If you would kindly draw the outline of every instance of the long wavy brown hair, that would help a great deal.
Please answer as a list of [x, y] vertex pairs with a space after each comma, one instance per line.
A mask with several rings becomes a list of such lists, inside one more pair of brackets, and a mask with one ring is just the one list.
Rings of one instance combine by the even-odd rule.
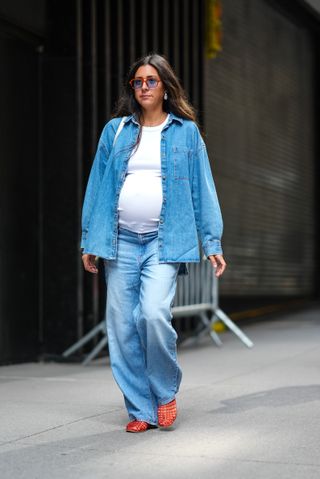
[[[129, 83], [130, 79], [134, 78], [136, 72], [140, 66], [149, 65], [153, 66], [157, 71], [166, 91], [168, 95], [168, 99], [163, 101], [163, 111], [170, 112], [180, 117], [193, 121], [197, 124], [196, 114], [194, 109], [188, 100], [185, 92], [181, 85], [179, 80], [173, 69], [165, 57], [156, 53], [151, 53], [139, 59], [131, 66], [124, 84], [122, 92], [120, 96], [113, 114], [113, 117], [127, 116], [133, 114], [141, 124], [142, 109], [140, 105], [135, 99], [134, 92]], [[141, 133], [141, 126], [137, 142], [135, 146], [139, 144]]]

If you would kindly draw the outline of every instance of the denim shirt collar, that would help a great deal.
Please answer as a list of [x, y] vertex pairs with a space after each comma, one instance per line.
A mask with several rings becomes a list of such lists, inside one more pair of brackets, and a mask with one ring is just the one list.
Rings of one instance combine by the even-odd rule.
[[[171, 112], [169, 114], [169, 119], [167, 125], [168, 125], [174, 120], [180, 123], [181, 124], [183, 124], [184, 119], [180, 117]], [[124, 123], [131, 121], [137, 125], [139, 126], [139, 123], [136, 118], [134, 114], [130, 114], [132, 115], [127, 116], [125, 120], [124, 119]]]

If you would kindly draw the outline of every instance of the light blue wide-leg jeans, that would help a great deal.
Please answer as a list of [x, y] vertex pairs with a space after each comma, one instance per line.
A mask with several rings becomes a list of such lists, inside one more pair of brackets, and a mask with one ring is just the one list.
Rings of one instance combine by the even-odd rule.
[[177, 335], [171, 323], [172, 317], [171, 308], [175, 294], [179, 263], [158, 264], [158, 231], [140, 234], [119, 227], [117, 260], [104, 261], [105, 266], [107, 289], [107, 303], [106, 314], [109, 351], [113, 375], [123, 394], [130, 419], [142, 420], [152, 424], [157, 424], [157, 409], [159, 405], [170, 402], [178, 391], [182, 374], [177, 361], [176, 343]]

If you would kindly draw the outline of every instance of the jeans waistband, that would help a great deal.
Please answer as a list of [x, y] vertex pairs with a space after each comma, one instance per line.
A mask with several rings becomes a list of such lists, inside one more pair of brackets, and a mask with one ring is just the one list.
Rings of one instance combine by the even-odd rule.
[[158, 235], [158, 230], [156, 230], [149, 232], [143, 233], [139, 233], [120, 227], [118, 229], [120, 237], [125, 237], [129, 239], [135, 240], [138, 242], [151, 241], [149, 240], [155, 239]]

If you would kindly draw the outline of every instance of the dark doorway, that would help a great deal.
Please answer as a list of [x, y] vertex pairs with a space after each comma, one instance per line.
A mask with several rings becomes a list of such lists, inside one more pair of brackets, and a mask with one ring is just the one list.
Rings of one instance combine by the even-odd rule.
[[1, 223], [0, 246], [0, 363], [23, 361], [35, 359], [38, 352], [39, 326], [39, 203], [39, 64], [36, 46], [18, 35], [12, 35], [0, 32], [0, 51], [1, 63], [0, 86], [0, 130], [1, 134], [0, 151], [0, 213]]

